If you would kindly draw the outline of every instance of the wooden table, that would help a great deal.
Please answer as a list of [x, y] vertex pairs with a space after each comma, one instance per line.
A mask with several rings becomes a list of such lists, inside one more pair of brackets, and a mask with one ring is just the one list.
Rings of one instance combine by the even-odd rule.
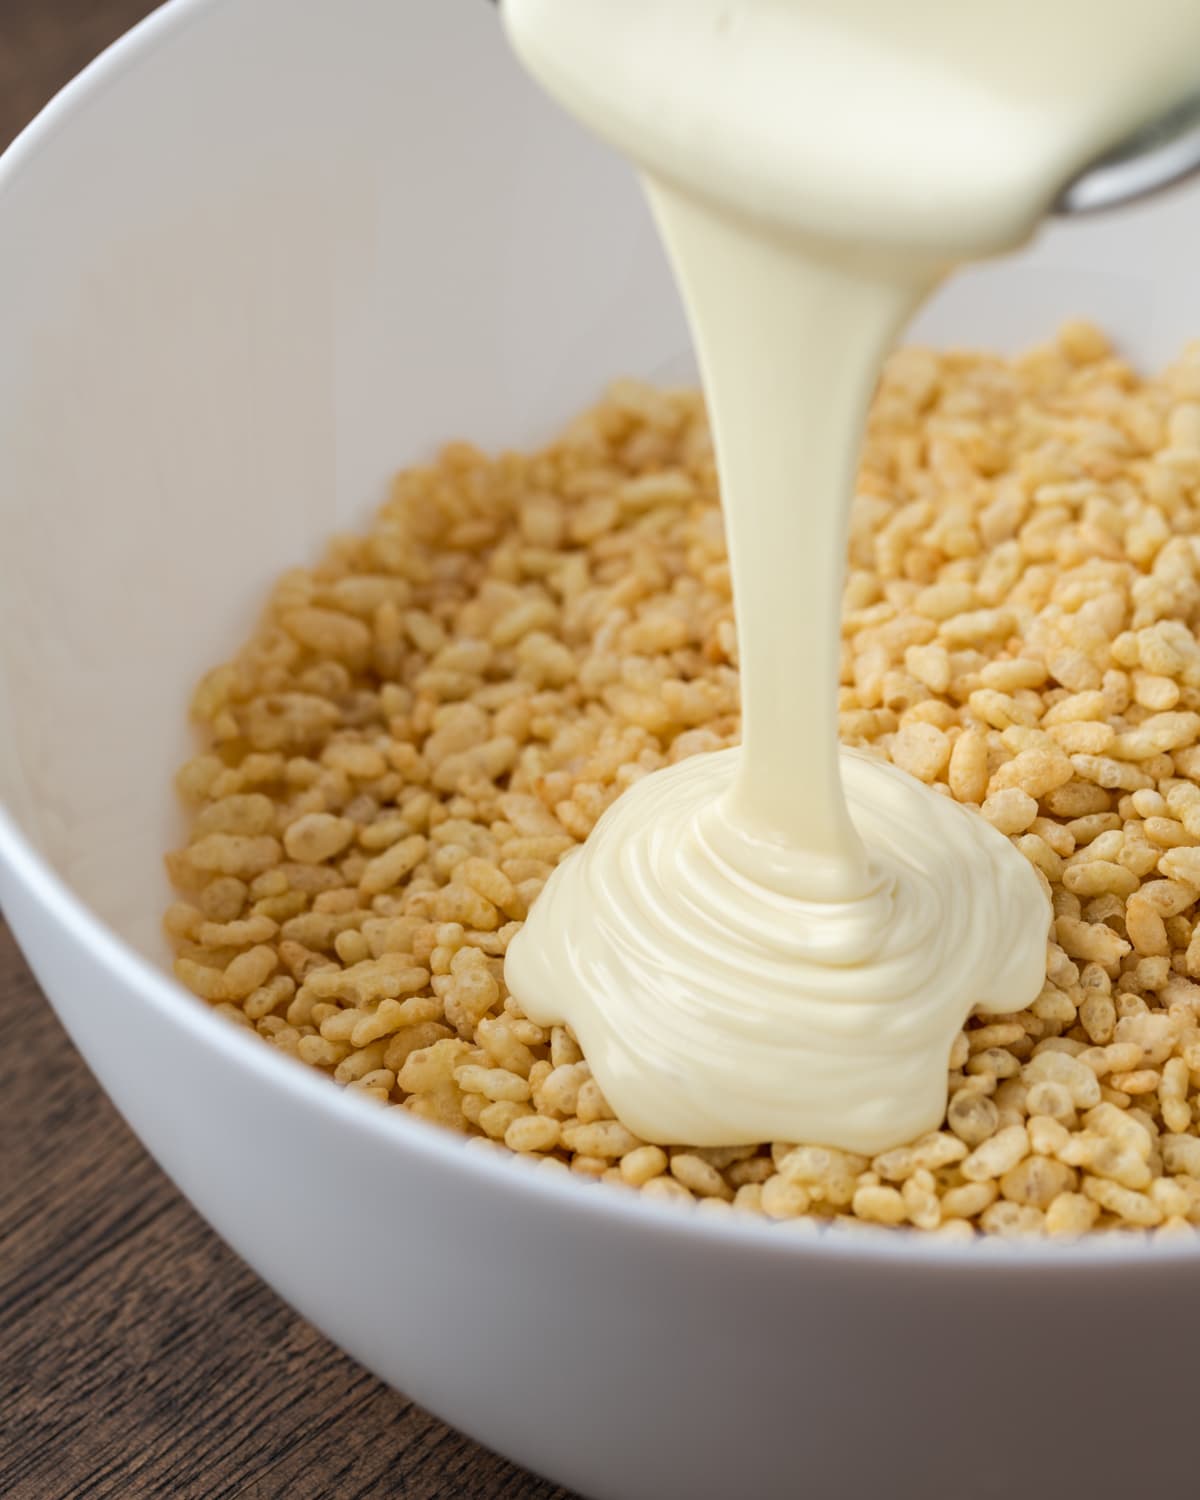
[[[217, 1239], [148, 1158], [98, 1088], [50, 1010], [0, 918], [0, 1120], [0, 1496], [5, 1500], [137, 1500], [148, 1495], [176, 1500], [371, 1500], [392, 1496], [412, 1500], [570, 1500], [564, 1492], [531, 1477], [442, 1425], [354, 1364], [278, 1299]], [[82, 64], [152, 7], [143, 0], [0, 0], [0, 147]]]

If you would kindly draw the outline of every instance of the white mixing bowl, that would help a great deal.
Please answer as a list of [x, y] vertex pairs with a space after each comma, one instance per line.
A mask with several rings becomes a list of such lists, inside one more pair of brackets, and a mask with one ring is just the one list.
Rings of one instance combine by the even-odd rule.
[[[184, 711], [192, 680], [240, 639], [270, 578], [370, 511], [392, 469], [456, 434], [494, 445], [538, 440], [618, 373], [670, 374], [689, 357], [680, 311], [631, 173], [559, 114], [516, 69], [485, 0], [176, 0], [86, 71], [8, 152], [0, 173], [0, 902], [68, 1031], [144, 1144], [214, 1227], [294, 1306], [376, 1373], [495, 1449], [595, 1498], [665, 1500], [1119, 1496], [1169, 1481], [1186, 1494], [1200, 1306], [1200, 1245], [942, 1246], [911, 1237], [803, 1242], [784, 1229], [697, 1216], [537, 1173], [351, 1097], [215, 1017], [164, 972], [162, 852], [178, 831], [170, 774], [188, 750]], [[1062, 315], [1096, 315], [1149, 363], [1200, 331], [1200, 197], [1183, 195], [1148, 209], [1048, 234], [1035, 253], [956, 281], [923, 320], [922, 335], [1011, 346], [1045, 334]]]

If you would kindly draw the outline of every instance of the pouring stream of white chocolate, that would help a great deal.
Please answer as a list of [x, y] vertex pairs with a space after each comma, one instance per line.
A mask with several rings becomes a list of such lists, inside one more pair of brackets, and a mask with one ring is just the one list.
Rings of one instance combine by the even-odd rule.
[[563, 103], [639, 162], [691, 316], [714, 430], [731, 564], [741, 667], [744, 742], [738, 750], [696, 757], [633, 784], [553, 876], [506, 955], [506, 983], [532, 1020], [571, 1024], [607, 1097], [625, 1124], [649, 1141], [708, 1145], [807, 1140], [873, 1153], [935, 1127], [944, 1111], [948, 1050], [970, 1010], [1010, 1013], [1031, 1003], [1043, 985], [1049, 902], [1026, 860], [982, 818], [890, 766], [837, 747], [839, 621], [848, 512], [863, 423], [884, 353], [918, 304], [953, 262], [1016, 245], [1029, 235], [1062, 185], [1092, 157], [1200, 82], [1200, 7], [1191, 0], [905, 0], [512, 0], [504, 0], [508, 32], [524, 62]]

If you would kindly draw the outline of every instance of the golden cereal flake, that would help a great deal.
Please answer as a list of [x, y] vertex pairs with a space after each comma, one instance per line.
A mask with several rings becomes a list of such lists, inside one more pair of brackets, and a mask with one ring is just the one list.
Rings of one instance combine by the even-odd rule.
[[220, 1012], [358, 1093], [539, 1162], [656, 1198], [757, 1215], [800, 1229], [826, 1221], [909, 1227], [953, 1240], [974, 1234], [1071, 1236], [1114, 1226], [1170, 1234], [1200, 1222], [1200, 643], [1200, 345], [1149, 381], [1120, 361], [1099, 331], [1078, 324], [1021, 357], [903, 350], [890, 359], [870, 414], [852, 516], [839, 701], [843, 734], [988, 817], [1042, 873], [1055, 904], [1045, 989], [1028, 1011], [969, 1023], [950, 1056], [943, 1129], [872, 1159], [788, 1141], [724, 1151], [650, 1146], [615, 1120], [569, 1029], [531, 1024], [504, 989], [503, 954], [546, 879], [625, 787], [659, 767], [737, 742], [737, 648], [711, 441], [700, 396], [622, 381], [543, 451], [487, 456], [463, 442], [401, 475], [367, 533], [337, 536], [318, 565], [282, 576], [253, 638], [198, 686], [192, 705], [205, 745], [177, 777], [192, 822], [188, 845], [167, 858], [180, 897], [165, 917], [180, 979]]

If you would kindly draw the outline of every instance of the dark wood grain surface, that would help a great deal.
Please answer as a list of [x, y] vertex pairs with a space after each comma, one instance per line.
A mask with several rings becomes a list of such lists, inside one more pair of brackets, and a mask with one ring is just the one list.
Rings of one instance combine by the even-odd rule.
[[[405, 1500], [569, 1500], [565, 1493], [527, 1475], [442, 1425], [354, 1364], [279, 1300], [208, 1229], [148, 1158], [99, 1090], [50, 1010], [0, 917], [0, 1495], [5, 1500], [136, 1500], [153, 1495], [178, 1500], [370, 1500], [401, 1496]], [[0, 0], [0, 146], [4, 145], [62, 83], [152, 7], [143, 0]]]

